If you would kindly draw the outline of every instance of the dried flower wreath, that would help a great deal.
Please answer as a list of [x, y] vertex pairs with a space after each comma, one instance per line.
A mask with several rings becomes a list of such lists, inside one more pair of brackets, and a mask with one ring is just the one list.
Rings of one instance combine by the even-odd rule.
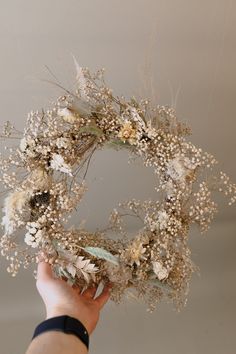
[[[181, 308], [187, 297], [191, 274], [196, 268], [191, 259], [188, 244], [188, 233], [192, 224], [198, 224], [202, 232], [207, 230], [217, 210], [217, 205], [211, 198], [211, 190], [221, 191], [230, 198], [229, 205], [236, 201], [236, 187], [223, 172], [211, 173], [217, 162], [214, 157], [198, 148], [185, 139], [190, 133], [189, 128], [177, 120], [174, 109], [164, 106], [153, 107], [148, 99], [138, 101], [134, 98], [127, 100], [123, 97], [116, 97], [106, 85], [104, 78], [104, 68], [92, 74], [87, 68], [83, 68], [75, 61], [77, 74], [76, 79], [77, 86], [74, 94], [68, 91], [54, 103], [52, 109], [33, 112], [29, 113], [23, 136], [7, 121], [1, 138], [15, 138], [22, 139], [16, 148], [4, 147], [8, 152], [7, 156], [1, 155], [0, 167], [2, 174], [1, 181], [10, 192], [4, 201], [2, 224], [5, 230], [0, 242], [1, 253], [10, 263], [6, 271], [15, 276], [22, 264], [26, 269], [31, 263], [37, 263], [41, 257], [51, 264], [57, 276], [66, 278], [70, 284], [76, 284], [84, 289], [94, 283], [98, 284], [109, 282], [113, 283], [111, 299], [119, 304], [124, 294], [144, 299], [148, 306], [147, 311], [153, 311], [160, 299], [164, 298], [172, 301], [177, 309]], [[111, 213], [108, 227], [100, 232], [88, 232], [83, 227], [66, 229], [66, 223], [87, 189], [85, 185], [85, 178], [91, 157], [95, 151], [104, 147], [129, 149], [131, 156], [141, 157], [145, 166], [151, 166], [158, 179], [156, 189], [160, 196], [159, 201], [153, 200], [140, 201], [135, 199], [121, 203]], [[143, 221], [143, 227], [133, 239], [129, 238], [123, 224], [124, 209]], [[110, 231], [120, 233], [120, 239], [112, 239], [107, 236]], [[19, 230], [25, 230], [25, 236], [19, 236]]]

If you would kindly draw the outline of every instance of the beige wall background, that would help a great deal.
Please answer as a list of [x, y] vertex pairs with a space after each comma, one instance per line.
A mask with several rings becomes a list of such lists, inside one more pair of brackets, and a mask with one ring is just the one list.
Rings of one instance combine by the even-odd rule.
[[[235, 100], [236, 88], [236, 2], [232, 0], [98, 0], [54, 0], [48, 1], [16, 0], [6, 1], [0, 0], [0, 125], [7, 120], [13, 121], [18, 129], [23, 129], [28, 111], [48, 106], [62, 92], [42, 80], [51, 78], [46, 66], [50, 68], [66, 88], [74, 85], [74, 70], [71, 52], [78, 58], [80, 65], [95, 69], [105, 67], [108, 84], [119, 94], [129, 96], [140, 93], [144, 96], [150, 95], [150, 86], [146, 87], [144, 78], [147, 72], [153, 84], [157, 103], [175, 105], [179, 118], [190, 124], [193, 131], [192, 141], [216, 156], [225, 172], [236, 182], [235, 152], [236, 110]], [[220, 206], [220, 211], [209, 232], [203, 236], [195, 229], [190, 234], [193, 260], [201, 268], [201, 276], [193, 276], [187, 307], [178, 315], [169, 305], [161, 304], [158, 310], [150, 316], [143, 304], [127, 301], [119, 307], [110, 301], [102, 313], [100, 323], [91, 338], [91, 353], [102, 354], [106, 353], [193, 354], [234, 354], [236, 345], [236, 287], [235, 283], [236, 251], [235, 219], [236, 207], [228, 208], [226, 202], [217, 196]], [[93, 158], [88, 175], [89, 190], [82, 203], [74, 223], [86, 218], [88, 230], [105, 226], [109, 212], [118, 202], [132, 197], [145, 198], [154, 196], [154, 177], [150, 170], [143, 168], [141, 164], [128, 165], [126, 152], [100, 151]], [[0, 259], [0, 354], [24, 353], [37, 323], [44, 319], [44, 308], [35, 288], [35, 281], [30, 271], [20, 272], [16, 279], [11, 279], [5, 271], [5, 262]], [[129, 223], [130, 231], [139, 226]]]

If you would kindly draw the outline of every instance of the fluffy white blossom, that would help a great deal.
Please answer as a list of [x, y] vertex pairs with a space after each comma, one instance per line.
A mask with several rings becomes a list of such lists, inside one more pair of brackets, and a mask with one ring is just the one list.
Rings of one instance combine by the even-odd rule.
[[162, 230], [166, 228], [168, 224], [170, 217], [166, 211], [165, 210], [161, 210], [157, 212], [156, 217], [152, 217], [148, 215], [145, 218], [145, 223], [149, 225], [151, 231]]
[[64, 121], [66, 121], [68, 123], [72, 124], [76, 122], [77, 118], [68, 108], [59, 108], [57, 111], [58, 116], [62, 117]]
[[187, 175], [189, 175], [190, 172], [196, 168], [196, 164], [192, 163], [190, 159], [187, 157], [183, 157], [179, 155], [177, 156], [167, 164], [167, 171], [166, 169], [167, 175], [169, 175], [173, 180], [180, 181], [184, 181]]
[[160, 230], [162, 230], [166, 228], [169, 220], [169, 216], [165, 210], [160, 210], [162, 211], [158, 211], [157, 216], [157, 220]]
[[5, 198], [3, 211], [5, 215], [3, 216], [1, 225], [5, 227], [5, 233], [9, 235], [13, 233], [17, 227], [21, 225], [22, 223], [19, 216], [25, 214], [27, 211], [27, 204], [30, 198], [30, 194], [29, 191], [17, 191], [15, 192], [10, 194]]
[[36, 143], [34, 139], [27, 137], [25, 137], [21, 139], [19, 147], [22, 152], [27, 154], [27, 156], [34, 158], [36, 154], [36, 152], [34, 150], [36, 146]]
[[20, 150], [24, 152], [26, 150], [27, 146], [27, 142], [26, 138], [22, 138], [20, 142]]
[[56, 140], [56, 146], [59, 148], [69, 148], [71, 144], [70, 141], [70, 139], [62, 137], [58, 138]]
[[35, 140], [33, 139], [24, 137], [24, 138], [21, 139], [20, 144], [20, 149], [22, 152], [26, 151], [27, 148], [31, 148], [36, 146]]
[[168, 270], [164, 267], [163, 266], [160, 262], [156, 261], [151, 263], [153, 264], [153, 270], [154, 272], [157, 276], [159, 280], [163, 280], [167, 278], [169, 273], [168, 274]]
[[37, 222], [29, 222], [28, 224], [27, 222], [26, 228], [28, 231], [25, 235], [24, 242], [25, 240], [25, 243], [33, 248], [39, 247], [38, 246], [44, 235], [44, 231], [41, 229], [41, 224]]
[[146, 125], [145, 127], [145, 122], [143, 120], [140, 116], [136, 108], [131, 106], [129, 108], [132, 120], [136, 122], [138, 126], [142, 129], [145, 129]]
[[52, 159], [50, 165], [51, 168], [70, 175], [71, 177], [72, 175], [71, 167], [64, 161], [64, 160], [63, 156], [59, 154], [55, 154], [55, 152], [52, 156]]

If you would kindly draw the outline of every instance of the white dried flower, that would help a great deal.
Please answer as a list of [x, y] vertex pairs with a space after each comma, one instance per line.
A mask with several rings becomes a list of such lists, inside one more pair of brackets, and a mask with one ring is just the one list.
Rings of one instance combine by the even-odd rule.
[[57, 138], [56, 141], [56, 146], [59, 148], [65, 148], [65, 149], [70, 147], [71, 143], [70, 139], [61, 137], [59, 138]]
[[59, 108], [57, 111], [58, 116], [62, 117], [65, 122], [70, 123], [72, 124], [76, 122], [78, 118], [72, 113], [72, 111], [67, 108]]
[[40, 228], [42, 227], [40, 223], [38, 222], [28, 222], [26, 226], [26, 229], [29, 231], [25, 234], [25, 238], [24, 240], [26, 244], [34, 248], [38, 247], [39, 244], [45, 234], [45, 232]]
[[28, 191], [17, 191], [15, 192], [10, 194], [4, 201], [4, 206], [3, 211], [5, 215], [3, 216], [1, 225], [5, 227], [5, 233], [9, 235], [12, 234], [19, 225], [22, 224], [19, 219], [19, 216], [22, 215], [22, 219], [27, 215], [25, 215], [29, 210], [29, 208], [27, 208], [27, 203], [29, 202], [30, 196], [30, 192]]
[[42, 226], [37, 222], [28, 222], [26, 226], [26, 229], [30, 231], [29, 232], [33, 234], [37, 232], [37, 228], [38, 229]]
[[169, 220], [169, 216], [165, 210], [160, 210], [162, 211], [158, 211], [157, 216], [157, 222], [159, 226], [159, 229], [162, 230], [166, 228]]
[[141, 129], [145, 129], [146, 127], [145, 123], [141, 117], [140, 116], [136, 108], [131, 106], [129, 108], [132, 120], [135, 121], [140, 128]]
[[[44, 234], [42, 230], [40, 230], [34, 233], [27, 232], [24, 239], [25, 243], [33, 248], [34, 248], [38, 247], [40, 242], [42, 239]], [[32, 232], [33, 230], [31, 229], [30, 231]]]
[[22, 138], [20, 142], [20, 150], [24, 152], [26, 149], [28, 145], [27, 142], [26, 138]]
[[163, 266], [160, 262], [156, 261], [151, 263], [153, 264], [153, 270], [154, 272], [157, 276], [159, 280], [163, 280], [167, 278], [169, 273], [168, 274], [168, 270], [164, 267]]
[[19, 146], [21, 151], [27, 153], [27, 155], [30, 157], [34, 157], [36, 152], [32, 151], [36, 146], [36, 143], [34, 139], [30, 138], [29, 138], [23, 137], [20, 142], [20, 146]]
[[153, 139], [157, 137], [158, 135], [158, 134], [157, 130], [153, 127], [152, 126], [152, 122], [150, 119], [147, 123], [147, 126], [145, 126], [144, 130], [148, 137], [148, 138]]
[[25, 236], [24, 240], [26, 244], [34, 248], [38, 247], [37, 246], [37, 242], [36, 244], [35, 239], [33, 235], [28, 232], [25, 234]]
[[165, 210], [161, 210], [159, 211], [158, 211], [155, 217], [154, 217], [147, 215], [146, 214], [145, 220], [144, 218], [145, 223], [149, 225], [151, 231], [162, 230], [166, 228], [168, 224], [170, 218], [168, 214]]
[[189, 158], [187, 157], [183, 157], [179, 155], [172, 160], [168, 162], [167, 167], [166, 173], [174, 180], [184, 182], [186, 176], [190, 174], [191, 170], [193, 170], [196, 168], [196, 164], [193, 164]]
[[70, 176], [74, 176], [72, 174], [71, 168], [64, 160], [63, 156], [59, 154], [55, 154], [55, 152], [52, 156], [52, 159], [50, 163], [50, 167], [55, 170], [57, 170], [70, 175]]

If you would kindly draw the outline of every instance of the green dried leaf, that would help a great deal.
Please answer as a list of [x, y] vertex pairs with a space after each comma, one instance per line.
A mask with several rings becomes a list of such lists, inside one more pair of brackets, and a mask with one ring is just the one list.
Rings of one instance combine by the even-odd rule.
[[97, 136], [101, 136], [103, 135], [103, 131], [96, 126], [83, 126], [85, 127], [81, 127], [79, 131], [80, 132], [82, 133], [83, 132], [92, 134]]
[[98, 247], [84, 247], [86, 248], [81, 247], [83, 250], [94, 256], [98, 258], [103, 259], [112, 263], [116, 265], [119, 265], [119, 262], [117, 257], [113, 255], [109, 252], [108, 251]]
[[72, 285], [76, 282], [76, 279], [72, 277], [70, 273], [65, 269], [64, 269], [61, 267], [56, 270], [56, 271], [58, 275], [58, 276], [67, 278], [67, 282]]

